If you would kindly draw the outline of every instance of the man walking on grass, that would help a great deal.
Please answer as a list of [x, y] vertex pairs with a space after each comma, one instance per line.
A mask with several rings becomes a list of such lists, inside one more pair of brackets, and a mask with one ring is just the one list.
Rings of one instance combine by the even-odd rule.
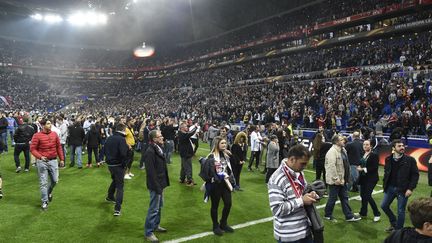
[[[412, 194], [417, 185], [419, 178], [419, 174], [416, 160], [412, 157], [404, 154], [405, 150], [405, 146], [401, 139], [397, 139], [392, 141], [393, 154], [389, 156], [385, 159], [384, 174], [383, 184], [384, 192], [384, 196], [381, 207], [388, 217], [390, 222], [390, 227], [385, 232], [390, 232], [401, 229], [403, 228], [405, 219], [405, 212], [408, 199]], [[396, 197], [397, 199], [397, 219], [390, 207], [391, 204]]]
[[361, 217], [352, 213], [352, 210], [349, 205], [347, 188], [346, 186], [350, 179], [350, 165], [348, 161], [348, 157], [345, 148], [346, 138], [341, 135], [337, 134], [332, 137], [332, 142], [333, 146], [330, 148], [325, 157], [326, 182], [329, 188], [329, 197], [325, 207], [325, 219], [333, 221], [336, 221], [333, 216], [334, 207], [338, 197], [339, 197], [341, 204], [343, 212], [345, 216], [346, 221], [350, 222], [357, 221], [361, 220]]
[[150, 143], [144, 155], [145, 167], [147, 175], [146, 177], [147, 187], [150, 192], [150, 203], [145, 224], [145, 236], [147, 241], [154, 242], [159, 242], [157, 237], [154, 234], [154, 232], [164, 232], [168, 231], [160, 226], [161, 214], [161, 210], [164, 202], [163, 191], [169, 185], [169, 181], [166, 160], [163, 150], [163, 145], [164, 141], [160, 130], [154, 130], [149, 133]]
[[40, 123], [42, 127], [42, 131], [35, 134], [34, 135], [31, 142], [30, 150], [33, 155], [36, 159], [36, 163], [38, 171], [42, 204], [42, 209], [45, 210], [48, 208], [48, 203], [52, 201], [53, 197], [52, 193], [54, 188], [58, 181], [58, 168], [59, 164], [57, 161], [57, 157], [61, 158], [60, 159], [60, 166], [64, 166], [64, 156], [62, 148], [60, 142], [60, 140], [56, 133], [51, 131], [51, 121], [46, 119], [42, 119]]
[[[127, 159], [127, 155], [129, 148], [126, 142], [125, 135], [126, 137], [126, 125], [122, 123], [117, 123], [116, 130], [113, 136], [108, 137], [105, 143], [106, 162], [108, 166], [111, 176], [112, 181], [108, 190], [106, 201], [115, 203], [114, 216], [121, 216], [121, 207], [123, 199], [124, 176]], [[114, 199], [114, 193], [116, 194]]]

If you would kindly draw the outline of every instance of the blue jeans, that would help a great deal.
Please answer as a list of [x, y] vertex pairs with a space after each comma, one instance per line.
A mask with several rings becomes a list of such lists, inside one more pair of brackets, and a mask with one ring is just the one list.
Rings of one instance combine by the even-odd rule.
[[[384, 197], [381, 206], [382, 209], [388, 217], [391, 225], [396, 229], [400, 229], [403, 228], [404, 223], [405, 219], [405, 212], [408, 199], [409, 198], [405, 197], [405, 193], [403, 192], [399, 192], [396, 187], [392, 186], [388, 186], [387, 190], [388, 191], [384, 192]], [[395, 198], [397, 198], [397, 204], [398, 216], [396, 221], [396, 217], [392, 211], [390, 207], [390, 206]]]
[[75, 163], [75, 155], [77, 155], [77, 163], [78, 167], [82, 167], [82, 146], [71, 145], [70, 148], [71, 152], [70, 156], [71, 164], [72, 167]]
[[36, 163], [38, 171], [40, 186], [41, 198], [42, 202], [48, 202], [48, 195], [51, 194], [54, 187], [58, 181], [58, 163], [56, 159], [52, 160], [47, 161], [49, 162], [45, 162], [41, 160], [37, 160]]
[[171, 163], [171, 156], [173, 152], [174, 148], [174, 141], [172, 140], [166, 140], [164, 147], [164, 152], [166, 160], [166, 161], [168, 164]]
[[14, 138], [15, 131], [15, 127], [11, 127], [13, 128], [7, 128], [7, 133], [9, 133], [12, 145], [15, 145]]
[[5, 130], [5, 132], [0, 134], [0, 138], [1, 140], [4, 144], [4, 151], [8, 152], [8, 148], [7, 137], [7, 133]]
[[339, 197], [341, 203], [342, 209], [346, 219], [350, 219], [354, 216], [353, 215], [352, 211], [348, 203], [348, 198], [347, 188], [346, 186], [338, 185], [330, 185], [328, 186], [329, 190], [329, 197], [325, 207], [325, 217], [332, 217], [333, 210], [338, 197]]
[[161, 210], [163, 206], [163, 194], [158, 194], [154, 191], [150, 190], [150, 202], [148, 211], [145, 223], [145, 236], [150, 236], [153, 232], [156, 228], [157, 229], [160, 223], [161, 215]]
[[[308, 235], [306, 238], [294, 241], [289, 242], [291, 243], [314, 243], [313, 239], [311, 235]], [[276, 242], [281, 243], [286, 243], [283, 241], [279, 240]]]

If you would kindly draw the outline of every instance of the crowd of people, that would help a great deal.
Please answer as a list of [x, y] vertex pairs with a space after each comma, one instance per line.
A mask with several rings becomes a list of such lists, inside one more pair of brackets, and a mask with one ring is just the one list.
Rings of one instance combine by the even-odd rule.
[[[19, 126], [15, 138], [15, 151], [27, 150], [31, 152], [39, 175], [42, 207], [46, 211], [54, 196], [53, 190], [58, 180], [58, 170], [66, 165], [74, 167], [73, 151], [68, 158], [63, 146], [79, 147], [87, 146], [89, 158], [87, 165], [91, 164], [90, 136], [97, 137], [96, 146], [101, 148], [101, 153], [95, 154], [98, 167], [105, 162], [111, 174], [112, 182], [107, 193], [106, 201], [114, 203], [114, 216], [120, 216], [123, 199], [123, 187], [125, 179], [131, 179], [131, 167], [134, 150], [141, 150], [148, 188], [150, 192], [149, 208], [145, 225], [145, 236], [147, 241], [158, 242], [155, 233], [168, 232], [160, 224], [164, 188], [170, 185], [167, 167], [170, 162], [168, 154], [170, 149], [178, 150], [181, 160], [180, 182], [188, 186], [195, 186], [192, 176], [192, 157], [196, 151], [195, 142], [190, 138], [195, 134], [203, 141], [209, 141], [212, 149], [210, 155], [202, 161], [201, 169], [199, 174], [205, 182], [205, 197], [211, 200], [211, 214], [214, 234], [221, 236], [226, 233], [233, 233], [234, 229], [227, 223], [232, 203], [231, 195], [233, 191], [242, 191], [240, 176], [243, 165], [247, 159], [248, 141], [250, 137], [251, 153], [248, 169], [256, 162], [256, 170], [264, 157], [267, 173], [265, 180], [269, 188], [270, 207], [274, 215], [274, 234], [277, 242], [290, 242], [297, 239], [303, 242], [324, 242], [322, 224], [315, 220], [317, 216], [312, 205], [328, 193], [324, 219], [337, 223], [332, 211], [338, 196], [347, 222], [354, 222], [366, 217], [368, 203], [373, 208], [374, 222], [378, 222], [381, 215], [372, 196], [372, 192], [378, 181], [378, 156], [373, 150], [371, 140], [361, 141], [361, 133], [358, 129], [353, 133], [351, 142], [341, 134], [336, 133], [327, 141], [321, 128], [314, 141], [314, 160], [319, 160], [324, 155], [324, 181], [307, 184], [303, 172], [311, 156], [310, 151], [295, 138], [291, 124], [284, 122], [276, 122], [261, 126], [250, 125], [242, 131], [232, 130], [228, 124], [200, 124], [192, 119], [180, 120], [169, 118], [156, 118], [121, 116], [112, 117], [75, 115], [68, 117], [61, 113], [38, 116], [26, 113], [17, 117], [16, 122]], [[384, 198], [381, 204], [382, 211], [388, 216], [390, 226], [386, 231], [392, 233], [387, 240], [396, 239], [430, 239], [427, 228], [428, 219], [420, 216], [416, 205], [420, 202], [422, 207], [428, 207], [426, 199], [414, 200], [408, 207], [414, 226], [419, 230], [404, 227], [406, 205], [417, 184], [419, 176], [416, 159], [405, 154], [405, 145], [398, 137], [392, 141], [393, 153], [386, 158], [384, 178]], [[349, 206], [347, 190], [352, 189], [357, 182], [360, 186], [360, 195], [363, 202], [358, 214]], [[396, 197], [398, 201], [398, 212], [396, 217], [390, 207]], [[223, 201], [222, 218], [218, 220], [219, 200]], [[166, 146], [166, 142], [173, 139], [174, 147]], [[6, 113], [2, 113], [0, 124], [4, 123]], [[295, 219], [295, 225], [290, 224], [288, 219]], [[62, 137], [67, 137], [67, 143], [63, 144]], [[80, 144], [73, 142], [79, 136]], [[29, 164], [26, 157], [26, 172]], [[288, 201], [277, 199], [283, 197]], [[17, 173], [21, 172], [17, 166]], [[311, 229], [309, 222], [313, 222]], [[402, 233], [409, 232], [409, 236]]]
[[[310, 35], [305, 29], [315, 26], [316, 24], [338, 19], [396, 4], [405, 3], [401, 0], [369, 1], [322, 1], [299, 9], [295, 11], [280, 15], [238, 30], [203, 42], [182, 47], [175, 47], [175, 51], [171, 49], [162, 52], [153, 60], [142, 60], [133, 57], [131, 51], [119, 50], [95, 49], [60, 46], [51, 44], [33, 43], [23, 40], [1, 39], [1, 63], [25, 66], [38, 66], [64, 68], [99, 68], [106, 69], [122, 67], [131, 68], [168, 65], [179, 61], [196, 60], [201, 56], [212, 52], [236, 46], [266, 37], [270, 37], [279, 34], [291, 31], [297, 31], [301, 33], [298, 38], [303, 39]], [[414, 21], [412, 15], [408, 19], [404, 17], [389, 21], [385, 25]], [[354, 32], [371, 29], [361, 27], [357, 30], [344, 30], [340, 34]], [[338, 37], [338, 32], [332, 32], [331, 37]]]
[[[417, 185], [419, 176], [416, 161], [405, 153], [402, 136], [416, 135], [432, 137], [432, 86], [430, 74], [432, 33], [428, 31], [314, 48], [309, 46], [306, 50], [242, 62], [237, 59], [289, 47], [295, 47], [323, 40], [378, 28], [430, 18], [430, 10], [419, 13], [396, 17], [369, 24], [363, 24], [313, 36], [303, 32], [300, 39], [233, 53], [167, 70], [144, 72], [132, 71], [118, 74], [121, 80], [98, 78], [91, 73], [74, 73], [67, 79], [62, 71], [46, 74], [4, 66], [0, 76], [0, 152], [14, 151], [15, 173], [28, 173], [35, 166], [39, 176], [42, 209], [46, 211], [53, 200], [53, 190], [58, 181], [59, 171], [67, 166], [81, 169], [107, 166], [112, 180], [106, 194], [106, 201], [114, 204], [113, 216], [121, 216], [124, 190], [124, 180], [133, 180], [135, 169], [145, 170], [150, 199], [144, 234], [147, 241], [158, 242], [157, 233], [168, 232], [160, 225], [164, 191], [170, 184], [168, 166], [175, 151], [180, 155], [179, 183], [186, 187], [196, 187], [198, 178], [192, 178], [196, 169], [203, 180], [204, 202], [211, 200], [210, 214], [213, 234], [220, 236], [235, 230], [228, 224], [233, 192], [247, 190], [241, 180], [245, 163], [249, 172], [262, 170], [263, 180], [268, 186], [270, 205], [274, 218], [274, 237], [279, 242], [323, 242], [323, 226], [313, 204], [328, 196], [323, 219], [336, 222], [333, 212], [338, 197], [346, 221], [353, 222], [366, 218], [369, 204], [373, 210], [373, 222], [381, 221], [381, 212], [373, 197], [373, 191], [378, 181], [378, 156], [374, 151], [376, 144], [370, 137], [398, 131], [398, 138], [391, 138], [393, 154], [386, 158], [384, 170], [384, 197], [379, 208], [388, 216], [390, 236], [386, 242], [409, 242], [412, 238], [430, 240], [431, 202], [428, 198], [415, 200], [407, 207], [416, 230], [404, 228], [406, 206]], [[404, 2], [400, 0], [370, 1], [332, 1], [326, 0], [201, 43], [188, 45], [179, 51], [152, 61], [135, 60], [124, 51], [78, 49], [2, 39], [0, 43], [0, 61], [3, 65], [14, 64], [26, 67], [47, 66], [58, 68], [114, 69], [161, 65], [192, 59], [207, 53], [290, 31], [300, 31], [320, 23]], [[312, 155], [307, 148], [299, 144], [298, 134], [293, 130], [318, 129], [313, 141], [313, 161], [317, 182], [308, 184], [303, 173]], [[201, 168], [193, 168], [192, 160], [201, 142], [209, 143], [211, 151], [209, 156], [200, 160]], [[289, 79], [277, 78], [281, 76], [350, 68], [354, 71]], [[360, 193], [362, 202], [357, 214], [349, 205], [348, 190]], [[400, 64], [389, 70], [361, 71], [366, 65]], [[391, 205], [395, 198], [398, 204], [397, 216], [392, 212]], [[341, 131], [352, 131], [352, 141], [341, 135]], [[228, 61], [233, 64], [215, 68], [211, 66]], [[223, 207], [221, 218], [217, 215], [221, 199]], [[134, 157], [137, 152], [140, 159], [134, 166]], [[25, 161], [22, 169], [20, 157], [23, 152]], [[2, 198], [2, 179], [0, 174], [0, 198]], [[93, 77], [91, 81], [77, 76]], [[87, 159], [82, 157], [86, 149]]]

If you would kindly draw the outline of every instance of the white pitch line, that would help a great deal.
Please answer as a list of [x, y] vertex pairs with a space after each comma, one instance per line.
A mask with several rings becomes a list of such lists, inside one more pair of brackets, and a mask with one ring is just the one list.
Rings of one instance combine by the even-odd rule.
[[[177, 239], [166, 241], [163, 242], [170, 243], [179, 243], [201, 238], [208, 236], [213, 235], [213, 232], [205, 232], [201, 233]], [[269, 217], [261, 219], [257, 220], [251, 221], [245, 223], [232, 226], [232, 228], [237, 229], [239, 229], [247, 227], [258, 224], [263, 223], [269, 222], [273, 220], [273, 217]], [[361, 199], [360, 196], [355, 196], [348, 199], [349, 200], [357, 200]], [[382, 190], [376, 191], [374, 190], [372, 194], [372, 195], [381, 193], [384, 191]], [[317, 206], [317, 210], [325, 207], [325, 203]], [[335, 204], [339, 204], [341, 200], [339, 200], [335, 202], [337, 203]]]

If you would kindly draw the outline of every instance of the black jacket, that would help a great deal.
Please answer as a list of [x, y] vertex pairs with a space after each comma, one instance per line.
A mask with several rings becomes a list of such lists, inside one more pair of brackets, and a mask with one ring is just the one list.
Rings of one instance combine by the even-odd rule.
[[346, 148], [345, 146], [348, 155], [348, 159], [350, 163], [350, 165], [359, 165], [360, 163], [360, 159], [362, 158], [364, 151], [363, 153], [363, 148], [362, 141], [358, 139], [354, 139], [354, 140], [346, 145]]
[[316, 162], [315, 166], [319, 168], [324, 168], [325, 166], [325, 157], [327, 153], [330, 149], [332, 146], [332, 144], [331, 143], [323, 142], [320, 147], [318, 158], [315, 159]]
[[429, 236], [422, 235], [417, 232], [416, 232], [414, 228], [402, 228], [402, 229], [394, 231], [392, 234], [385, 239], [384, 243], [432, 243], [432, 237], [427, 237]]
[[110, 166], [120, 166], [125, 167], [127, 154], [129, 149], [126, 143], [125, 136], [126, 135], [116, 132], [112, 135], [112, 136], [108, 137], [105, 143], [104, 148], [106, 156], [106, 163]]
[[[419, 178], [419, 173], [416, 160], [412, 157], [404, 154], [399, 160], [400, 165], [399, 170], [397, 176], [398, 186], [398, 190], [403, 193], [408, 189], [412, 190], [416, 188]], [[393, 155], [389, 155], [385, 160], [384, 173], [383, 185], [385, 193], [389, 185], [390, 175], [391, 175], [392, 165]]]
[[20, 125], [15, 132], [14, 137], [14, 139], [15, 143], [22, 144], [27, 144], [31, 141], [32, 137], [35, 132], [34, 128], [31, 125], [25, 124], [21, 125]]
[[72, 125], [68, 128], [68, 143], [69, 145], [82, 146], [85, 138], [85, 134], [84, 129], [79, 125], [74, 125], [76, 124]]
[[169, 180], [167, 167], [165, 158], [163, 152], [158, 149], [157, 145], [151, 143], [148, 147], [144, 155], [145, 167], [147, 176], [146, 177], [147, 189], [154, 191], [158, 194], [162, 194], [164, 188], [169, 187]]
[[367, 160], [366, 161], [366, 165], [367, 173], [361, 172], [359, 178], [359, 184], [361, 185], [367, 183], [365, 182], [373, 183], [377, 183], [379, 179], [378, 171], [379, 165], [379, 158], [377, 154], [372, 152], [371, 152]]
[[[206, 159], [202, 161], [201, 165], [201, 169], [199, 175], [203, 180], [209, 183], [221, 183], [224, 181], [219, 178], [219, 177], [216, 172], [215, 167], [215, 162], [216, 162], [213, 154], [210, 154]], [[230, 178], [229, 178], [232, 185], [235, 185], [235, 179], [233, 178], [233, 174], [230, 167], [228, 166], [227, 170], [227, 174], [228, 174]], [[225, 158], [228, 160], [229, 162], [229, 158]]]
[[191, 136], [193, 136], [197, 128], [196, 128], [191, 131], [186, 133], [185, 133], [181, 131], [178, 133], [179, 137], [179, 140], [178, 149], [182, 158], [188, 158], [193, 157], [194, 153], [191, 140], [190, 141]]
[[84, 144], [87, 144], [87, 147], [93, 148], [97, 148], [101, 142], [102, 139], [100, 134], [99, 131], [95, 130], [94, 131], [90, 130], [85, 136]]
[[165, 140], [174, 140], [175, 138], [175, 130], [176, 130], [173, 125], [167, 125], [163, 124], [162, 126], [161, 124], [161, 133], [163, 136]]
[[0, 134], [2, 133], [6, 133], [7, 131], [8, 122], [6, 118], [7, 117], [2, 117], [4, 118], [0, 118]]
[[233, 144], [231, 148], [232, 156], [230, 161], [232, 165], [240, 165], [240, 161], [246, 161], [246, 151], [247, 153], [245, 146], [244, 146], [243, 150], [239, 144]]

